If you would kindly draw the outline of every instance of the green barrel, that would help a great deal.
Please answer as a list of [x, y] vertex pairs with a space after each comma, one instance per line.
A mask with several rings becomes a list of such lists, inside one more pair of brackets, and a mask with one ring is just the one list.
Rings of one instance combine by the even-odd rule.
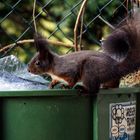
[[91, 98], [83, 96], [79, 96], [74, 90], [49, 90], [47, 91], [6, 91], [0, 92], [0, 107], [1, 105], [0, 113], [1, 121], [0, 119], [1, 140], [92, 140], [92, 113], [91, 109], [92, 105]]
[[[136, 123], [138, 122], [138, 117], [140, 110], [137, 99], [138, 101], [138, 94], [140, 93], [140, 89], [138, 88], [121, 88], [123, 89], [118, 89], [102, 90], [93, 103], [93, 140], [139, 140], [139, 136], [138, 138], [139, 133], [140, 123]], [[136, 120], [137, 117], [137, 122]]]
[[[138, 93], [136, 97], [137, 97], [137, 115], [136, 118], [137, 116], [136, 125], [136, 140], [139, 140], [140, 138], [140, 93], [139, 91], [139, 95]], [[139, 90], [140, 91], [140, 88]]]
[[122, 88], [124, 89], [119, 89], [101, 90], [97, 96], [90, 96], [80, 95], [74, 90], [59, 90], [25, 91], [0, 91], [0, 139], [3, 140], [139, 140], [140, 134], [139, 132], [140, 128], [140, 120], [139, 122], [140, 114], [140, 88]]

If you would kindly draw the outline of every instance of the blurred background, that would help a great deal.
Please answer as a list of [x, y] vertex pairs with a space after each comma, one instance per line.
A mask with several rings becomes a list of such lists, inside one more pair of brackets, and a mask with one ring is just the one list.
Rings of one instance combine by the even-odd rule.
[[[33, 10], [34, 0], [1, 0], [0, 3], [0, 57], [6, 56], [10, 54], [13, 54], [19, 58], [23, 63], [28, 63], [31, 58], [36, 51], [33, 43], [26, 43], [26, 42], [21, 45], [15, 45], [3, 51], [3, 48], [9, 44], [16, 43], [21, 40], [27, 39], [33, 39], [34, 34], [35, 30], [34, 31], [33, 16]], [[135, 5], [138, 7], [139, 5], [138, 1], [120, 0], [88, 0], [85, 9], [83, 20], [83, 35], [82, 39], [83, 49], [89, 49], [96, 50], [100, 49], [101, 43], [101, 39], [109, 34], [113, 28], [115, 26], [127, 16], [131, 12], [132, 12]], [[74, 45], [74, 28], [78, 13], [83, 0], [36, 0], [35, 17], [36, 21], [37, 31], [47, 38], [54, 41], [59, 41], [67, 44]], [[68, 53], [74, 50], [72, 49], [56, 45], [54, 46], [52, 45], [53, 50], [60, 55]]]

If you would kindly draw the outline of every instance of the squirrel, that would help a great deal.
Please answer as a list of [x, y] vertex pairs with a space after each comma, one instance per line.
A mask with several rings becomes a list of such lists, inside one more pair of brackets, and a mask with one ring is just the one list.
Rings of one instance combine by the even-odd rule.
[[117, 85], [114, 82], [118, 85], [120, 78], [131, 72], [133, 72], [140, 67], [140, 27], [138, 18], [134, 16], [126, 21], [119, 27], [117, 28], [107, 37], [102, 46], [103, 50], [102, 52], [95, 52], [91, 50], [83, 50], [76, 52], [59, 56], [48, 48], [49, 43], [40, 35], [36, 35], [35, 40], [35, 45], [37, 49], [37, 53], [35, 55], [31, 60], [28, 65], [28, 71], [32, 73], [41, 75], [42, 74], [49, 74], [53, 79], [49, 87], [53, 87], [58, 81], [62, 80], [67, 82], [68, 86], [73, 87], [77, 82], [82, 81], [84, 89], [89, 93], [93, 93], [94, 94], [98, 93], [101, 84], [107, 83]]

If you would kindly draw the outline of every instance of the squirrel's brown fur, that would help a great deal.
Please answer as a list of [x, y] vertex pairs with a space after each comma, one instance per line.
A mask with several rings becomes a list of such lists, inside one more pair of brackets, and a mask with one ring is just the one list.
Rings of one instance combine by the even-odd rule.
[[115, 30], [104, 42], [102, 47], [103, 47], [104, 52], [82, 51], [80, 51], [60, 56], [52, 52], [48, 47], [46, 40], [39, 36], [35, 37], [35, 44], [38, 50], [37, 54], [33, 58], [30, 62], [28, 69], [31, 73], [38, 74], [48, 74], [52, 76], [52, 78], [59, 80], [62, 79], [67, 82], [69, 86], [73, 87], [78, 81], [82, 81], [85, 89], [89, 92], [93, 93], [97, 93], [99, 89], [101, 83], [112, 83], [109, 81], [118, 81], [123, 76], [131, 72], [132, 72], [140, 67], [140, 27], [138, 19], [134, 17], [134, 20], [129, 20], [124, 24]]

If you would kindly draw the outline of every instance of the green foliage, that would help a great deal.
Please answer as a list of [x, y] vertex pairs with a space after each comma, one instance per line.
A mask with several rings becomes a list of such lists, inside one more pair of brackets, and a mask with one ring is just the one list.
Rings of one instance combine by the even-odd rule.
[[[38, 32], [47, 38], [51, 39], [55, 41], [59, 41], [70, 44], [73, 44], [73, 38], [74, 34], [73, 31], [78, 12], [82, 2], [82, 0], [76, 1], [78, 0], [43, 0], [41, 1], [37, 0], [36, 7], [36, 21]], [[16, 42], [23, 39], [33, 39], [34, 29], [32, 17], [33, 1], [31, 0], [26, 1], [16, 0], [3, 0], [0, 3], [0, 30], [1, 36], [0, 43], [2, 47], [9, 44]], [[109, 28], [98, 16], [102, 16], [104, 19], [112, 24], [117, 22], [119, 18], [126, 13], [125, 4], [120, 0], [88, 0], [87, 6], [85, 10], [84, 19], [84, 26], [83, 31], [84, 29], [83, 41], [84, 49], [96, 49], [100, 44], [99, 40], [109, 32]], [[19, 46], [13, 49], [10, 49], [6, 55], [13, 54], [17, 56], [27, 64], [35, 52], [35, 48], [34, 48], [33, 44], [23, 44], [23, 46]], [[55, 49], [56, 52], [62, 54], [66, 53], [69, 50], [65, 48], [56, 46]], [[5, 54], [3, 53], [0, 55], [2, 56]], [[121, 12], [118, 11], [121, 9]]]

